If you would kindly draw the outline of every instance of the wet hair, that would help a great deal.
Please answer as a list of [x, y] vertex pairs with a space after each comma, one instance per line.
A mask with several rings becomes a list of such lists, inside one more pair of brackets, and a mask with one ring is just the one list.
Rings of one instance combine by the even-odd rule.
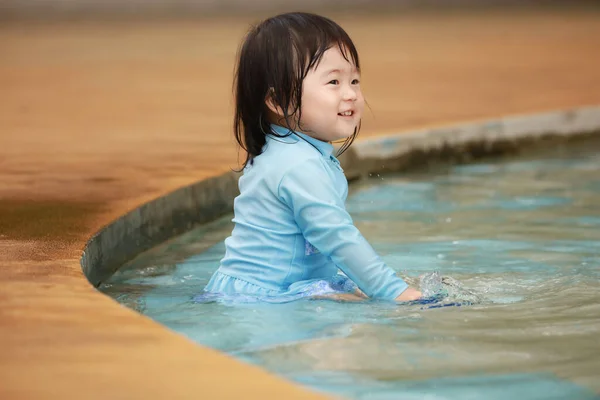
[[[234, 83], [235, 101], [234, 130], [235, 137], [240, 146], [248, 154], [242, 166], [244, 167], [260, 154], [266, 142], [266, 133], [282, 137], [271, 130], [269, 118], [269, 110], [265, 101], [270, 97], [274, 105], [282, 110], [284, 119], [291, 134], [292, 122], [301, 120], [301, 103], [303, 80], [312, 68], [316, 68], [327, 50], [337, 46], [346, 60], [351, 63], [360, 71], [359, 59], [357, 51], [350, 37], [338, 24], [327, 18], [314, 14], [297, 12], [281, 14], [265, 20], [252, 28], [246, 36], [239, 51]], [[360, 126], [360, 122], [353, 134], [346, 139], [338, 154], [342, 153], [351, 145], [358, 133]]]

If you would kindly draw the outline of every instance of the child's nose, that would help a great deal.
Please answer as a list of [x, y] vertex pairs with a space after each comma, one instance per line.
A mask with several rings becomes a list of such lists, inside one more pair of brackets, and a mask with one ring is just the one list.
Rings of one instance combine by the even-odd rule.
[[356, 90], [350, 86], [348, 86], [345, 91], [344, 94], [344, 100], [351, 100], [353, 101], [357, 99], [358, 95]]

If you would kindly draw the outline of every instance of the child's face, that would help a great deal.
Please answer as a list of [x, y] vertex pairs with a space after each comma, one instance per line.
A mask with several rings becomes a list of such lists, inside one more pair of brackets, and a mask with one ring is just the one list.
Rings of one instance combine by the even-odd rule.
[[317, 68], [309, 71], [303, 82], [303, 86], [300, 129], [305, 133], [317, 139], [328, 142], [347, 138], [353, 134], [360, 121], [364, 107], [364, 100], [360, 86], [360, 75], [354, 66], [344, 58], [338, 47], [334, 46], [325, 52]]

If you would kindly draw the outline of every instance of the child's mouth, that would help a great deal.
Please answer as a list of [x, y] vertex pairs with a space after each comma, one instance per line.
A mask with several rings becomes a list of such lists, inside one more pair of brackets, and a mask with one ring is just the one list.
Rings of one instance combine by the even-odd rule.
[[344, 112], [338, 113], [339, 116], [346, 117], [352, 117], [354, 113], [353, 111], [349, 110], [350, 111], [346, 111]]

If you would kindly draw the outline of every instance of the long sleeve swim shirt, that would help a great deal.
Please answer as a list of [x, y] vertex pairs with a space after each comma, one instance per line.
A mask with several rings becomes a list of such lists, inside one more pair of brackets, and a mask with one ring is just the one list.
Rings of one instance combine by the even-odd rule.
[[231, 236], [225, 240], [226, 252], [219, 269], [205, 290], [222, 290], [224, 283], [229, 291], [244, 291], [246, 286], [252, 286], [254, 293], [262, 291], [271, 296], [286, 292], [292, 286], [305, 281], [330, 278], [338, 273], [338, 268], [369, 297], [392, 300], [399, 296], [408, 286], [378, 255], [356, 227], [345, 206], [349, 185], [338, 161], [334, 156], [332, 145], [299, 132], [291, 132], [286, 128], [273, 125], [272, 130], [279, 136], [268, 134], [263, 152], [247, 165], [239, 181], [240, 193], [234, 201], [234, 226]]

